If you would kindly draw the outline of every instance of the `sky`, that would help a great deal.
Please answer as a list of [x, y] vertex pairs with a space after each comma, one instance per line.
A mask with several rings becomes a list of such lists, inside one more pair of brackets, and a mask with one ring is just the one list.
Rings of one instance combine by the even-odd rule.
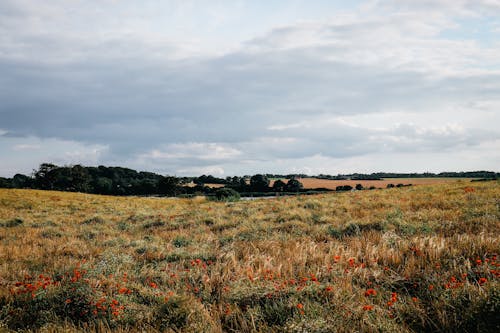
[[268, 0], [264, 1], [218, 0], [140, 0], [1, 0], [0, 5], [0, 176], [10, 177], [17, 173], [29, 174], [42, 163], [120, 166], [178, 176], [209, 174], [220, 177], [261, 173], [283, 173], [331, 174], [361, 172], [426, 172], [488, 170], [500, 172], [500, 0], [377, 0], [355, 1]]

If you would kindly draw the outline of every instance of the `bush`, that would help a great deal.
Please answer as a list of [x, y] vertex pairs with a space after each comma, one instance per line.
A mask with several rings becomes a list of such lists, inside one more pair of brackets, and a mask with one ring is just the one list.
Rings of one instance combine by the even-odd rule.
[[190, 240], [187, 239], [183, 237], [176, 237], [172, 242], [173, 245], [178, 248], [188, 246], [190, 244]]
[[224, 188], [226, 187], [218, 189], [215, 193], [215, 196], [217, 200], [222, 201], [238, 201], [240, 198], [240, 194], [236, 191], [230, 188]]
[[344, 185], [342, 186], [338, 186], [336, 187], [336, 191], [350, 191], [354, 188], [352, 186], [348, 185]]

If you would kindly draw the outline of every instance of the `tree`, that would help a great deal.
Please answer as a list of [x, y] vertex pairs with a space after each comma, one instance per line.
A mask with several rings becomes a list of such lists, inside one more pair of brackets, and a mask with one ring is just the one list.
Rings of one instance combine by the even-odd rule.
[[272, 188], [273, 188], [273, 191], [278, 192], [284, 192], [287, 184], [281, 180], [279, 179], [275, 181]]
[[303, 185], [301, 182], [294, 178], [291, 178], [286, 185], [286, 191], [291, 192], [296, 192], [300, 191], [303, 187]]
[[12, 179], [11, 184], [13, 188], [29, 188], [32, 186], [33, 180], [33, 179], [25, 175], [20, 174], [16, 174]]
[[6, 178], [0, 177], [0, 188], [10, 188], [12, 186], [11, 181], [11, 180]]
[[89, 190], [89, 184], [91, 179], [88, 170], [84, 167], [80, 165], [74, 165], [71, 169], [70, 173], [71, 177], [71, 186], [72, 190], [79, 192], [88, 192]]
[[113, 190], [113, 181], [110, 179], [106, 177], [99, 177], [95, 179], [94, 180], [92, 184], [93, 190], [95, 193], [102, 194], [111, 194]]
[[256, 174], [250, 178], [250, 187], [255, 191], [265, 192], [265, 191], [269, 190], [269, 184], [270, 182], [268, 178], [264, 175], [260, 174]]
[[177, 195], [180, 191], [178, 184], [179, 184], [179, 179], [176, 177], [170, 176], [166, 176], [161, 178], [158, 184], [158, 189], [160, 193], [169, 196], [173, 196]]
[[49, 163], [44, 163], [39, 166], [38, 171], [34, 170], [35, 185], [40, 189], [54, 189], [54, 183], [55, 179], [54, 175], [54, 171], [58, 169], [59, 167], [53, 164]]

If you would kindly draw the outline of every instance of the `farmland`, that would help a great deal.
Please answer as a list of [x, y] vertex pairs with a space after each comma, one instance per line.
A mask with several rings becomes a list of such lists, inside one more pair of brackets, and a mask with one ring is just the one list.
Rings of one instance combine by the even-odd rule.
[[[500, 184], [496, 181], [470, 183], [462, 179], [444, 183], [378, 190], [291, 197], [245, 202], [214, 202], [200, 197], [189, 199], [118, 197], [53, 191], [0, 189], [0, 330], [65, 331], [277, 332], [376, 332], [467, 331], [495, 332], [499, 330], [500, 290], [498, 253], [500, 249]], [[397, 179], [394, 184], [407, 182]]]
[[[400, 184], [407, 185], [411, 184], [414, 185], [431, 185], [457, 182], [457, 178], [389, 178], [378, 180], [336, 180], [313, 178], [297, 178], [303, 185], [305, 189], [326, 188], [331, 190], [335, 190], [337, 186], [341, 186], [348, 185], [354, 187], [358, 184], [360, 184], [365, 188], [369, 188], [373, 186], [377, 188], [386, 188], [389, 183], [395, 185]], [[460, 179], [464, 181], [469, 181], [472, 179]]]

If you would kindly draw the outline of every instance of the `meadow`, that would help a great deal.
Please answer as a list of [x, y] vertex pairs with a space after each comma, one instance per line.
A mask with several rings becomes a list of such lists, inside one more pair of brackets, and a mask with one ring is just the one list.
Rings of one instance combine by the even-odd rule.
[[234, 202], [216, 202], [200, 197], [192, 199], [118, 197], [51, 191], [0, 189], [0, 331], [25, 331], [64, 332], [68, 331], [234, 332], [500, 332], [500, 276], [498, 255], [500, 251], [500, 182], [494, 181], [473, 183], [462, 180], [438, 184], [397, 188]]

